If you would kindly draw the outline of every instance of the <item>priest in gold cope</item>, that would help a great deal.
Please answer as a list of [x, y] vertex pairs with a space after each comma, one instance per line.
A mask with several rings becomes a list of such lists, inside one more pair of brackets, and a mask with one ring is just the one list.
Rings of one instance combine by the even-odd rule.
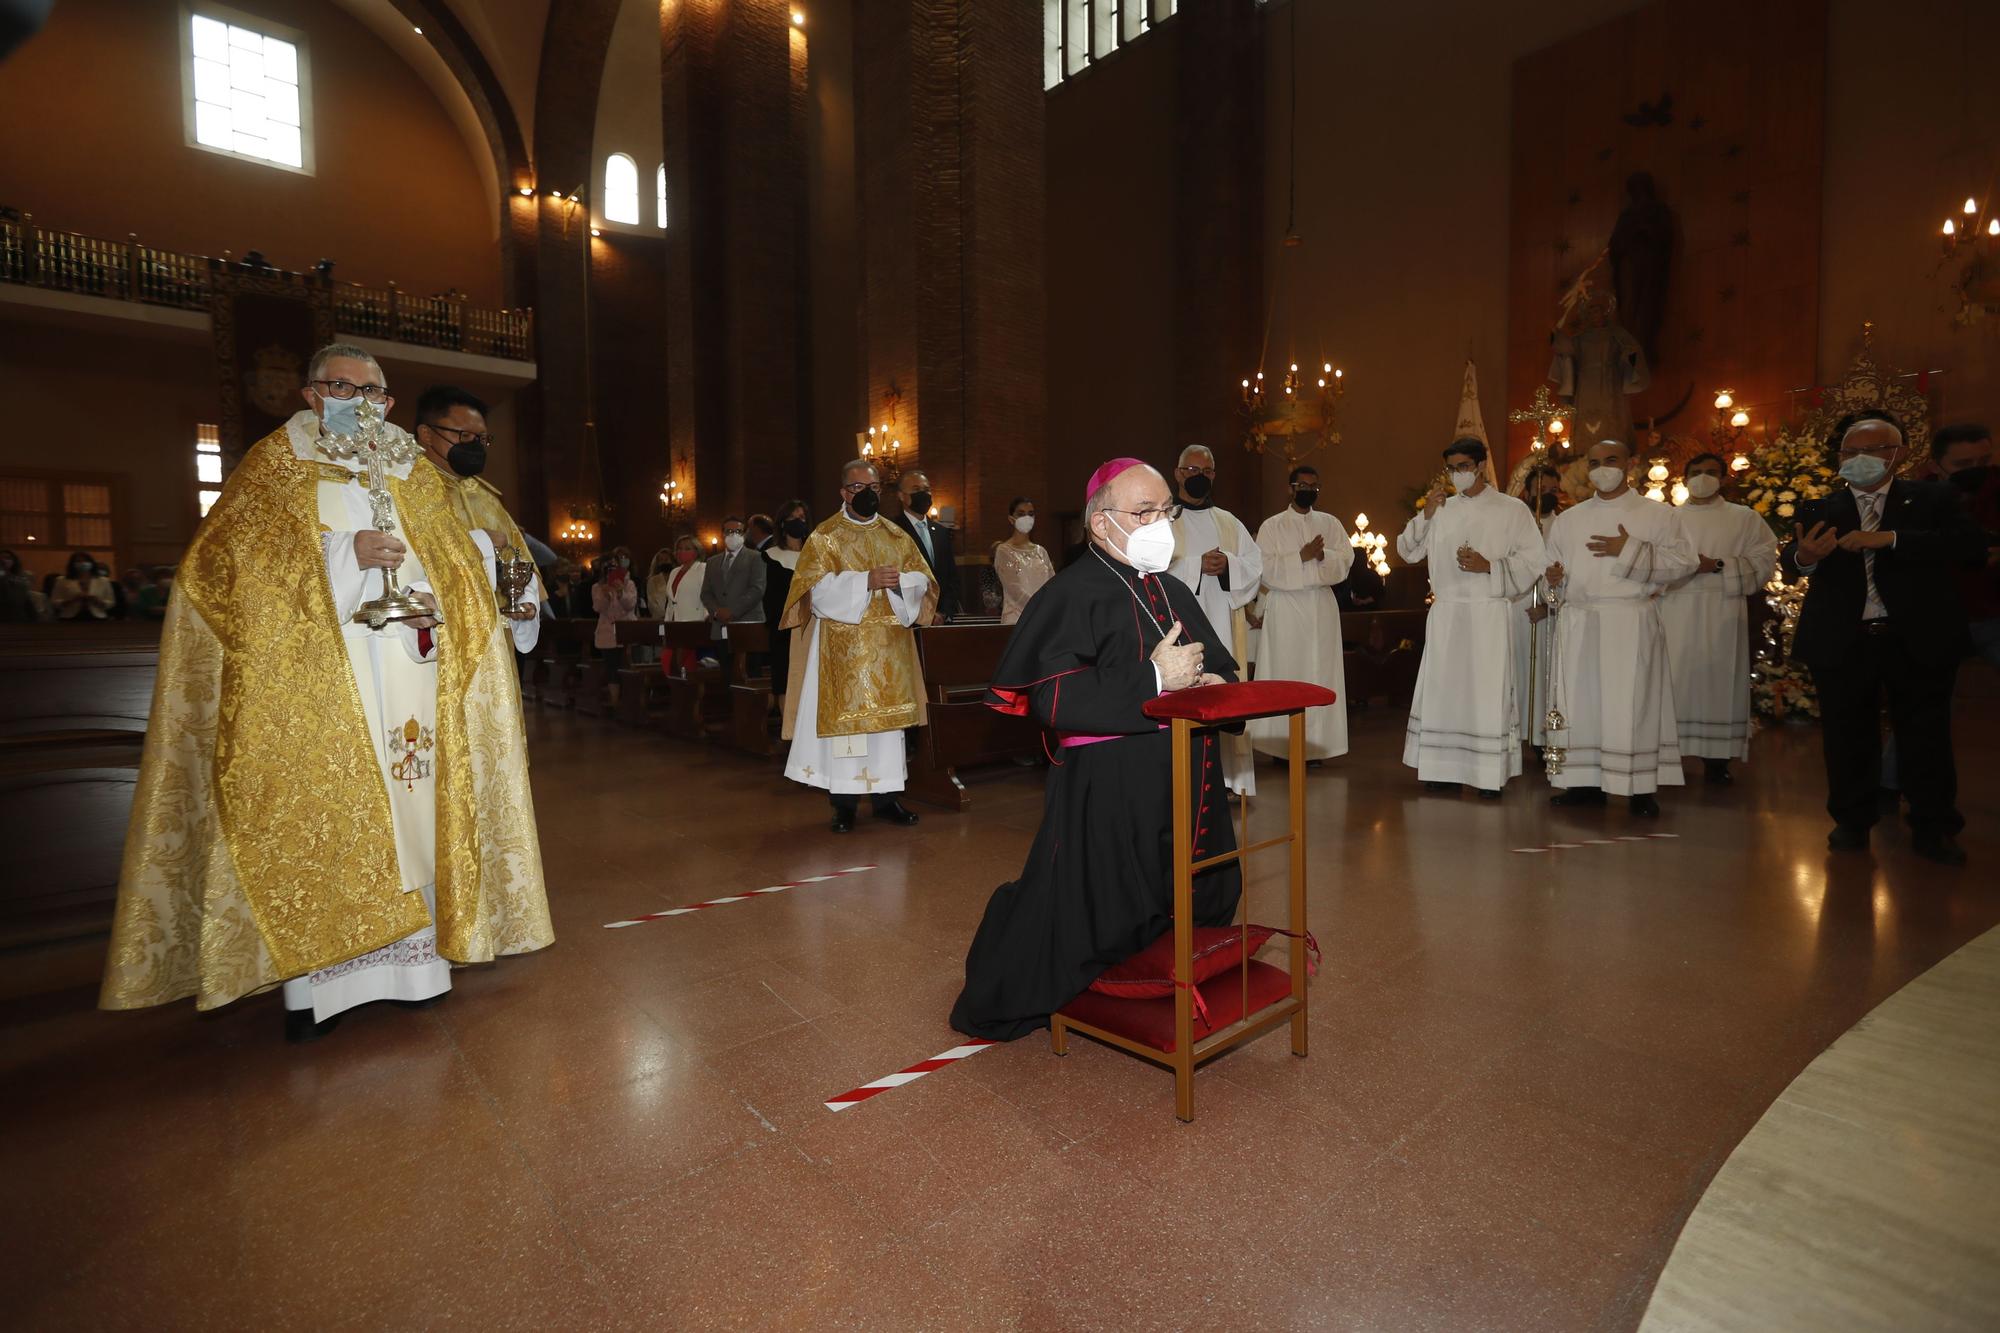
[[851, 832], [861, 793], [871, 795], [875, 817], [906, 826], [918, 820], [897, 798], [907, 780], [903, 729], [926, 723], [919, 661], [912, 626], [934, 619], [938, 594], [921, 551], [901, 529], [879, 516], [881, 481], [875, 466], [857, 459], [842, 470], [839, 510], [811, 534], [801, 551], [779, 628], [797, 634], [791, 654], [783, 735], [792, 741], [785, 772], [789, 779], [828, 791], [833, 808], [832, 831]]
[[[401, 429], [363, 425], [363, 402], [387, 412], [393, 403], [380, 367], [363, 348], [334, 344], [312, 358], [303, 411], [247, 451], [181, 562], [161, 641], [157, 683], [125, 851], [101, 1004], [123, 1010], [194, 996], [203, 1010], [282, 985], [288, 1036], [310, 1040], [353, 1005], [384, 999], [423, 1004], [450, 989], [450, 966], [538, 949], [552, 941], [510, 648], [532, 646], [538, 620], [503, 621], [497, 608], [492, 541], [454, 512], [441, 477]], [[372, 630], [353, 615], [389, 575], [437, 612]]]

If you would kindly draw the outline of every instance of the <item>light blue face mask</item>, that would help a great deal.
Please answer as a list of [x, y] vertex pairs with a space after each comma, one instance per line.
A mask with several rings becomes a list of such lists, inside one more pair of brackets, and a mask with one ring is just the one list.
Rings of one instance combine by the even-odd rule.
[[360, 433], [359, 411], [363, 398], [359, 393], [345, 400], [322, 396], [322, 423], [325, 430], [331, 434], [352, 437]]
[[1888, 472], [1888, 465], [1884, 460], [1871, 454], [1857, 454], [1844, 460], [1839, 467], [1840, 474], [1851, 486], [1866, 490], [1871, 489], [1880, 483]]

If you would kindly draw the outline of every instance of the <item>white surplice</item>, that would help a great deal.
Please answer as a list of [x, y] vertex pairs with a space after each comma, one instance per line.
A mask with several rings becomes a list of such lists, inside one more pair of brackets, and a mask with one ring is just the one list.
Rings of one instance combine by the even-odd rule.
[[1750, 508], [1716, 498], [1707, 503], [1689, 502], [1678, 513], [1696, 555], [1722, 561], [1720, 572], [1690, 574], [1670, 584], [1660, 604], [1671, 668], [1679, 744], [1682, 754], [1708, 759], [1747, 759], [1750, 730], [1750, 653], [1747, 598], [1758, 593], [1771, 577], [1777, 562], [1776, 538], [1764, 520]]
[[[1240, 618], [1241, 610], [1258, 595], [1263, 567], [1260, 547], [1235, 516], [1217, 506], [1186, 507], [1174, 525], [1175, 553], [1169, 572], [1191, 589], [1214, 630], [1236, 658], [1240, 669], [1247, 669], [1247, 622]], [[1255, 795], [1254, 757], [1246, 736], [1224, 736], [1222, 764], [1228, 789], [1238, 795]], [[1210, 550], [1220, 550], [1226, 559], [1226, 574], [1220, 577], [1203, 573], [1202, 558]]]
[[[829, 737], [819, 735], [817, 712], [820, 671], [820, 624], [823, 619], [858, 625], [870, 604], [869, 571], [859, 570], [824, 575], [811, 589], [811, 612], [805, 627], [807, 654], [790, 751], [785, 768], [786, 778], [836, 794], [891, 795], [903, 791], [908, 773], [903, 729]], [[907, 628], [916, 622], [930, 584], [927, 575], [904, 572], [897, 588], [884, 590], [898, 622]]]
[[[1521, 736], [1536, 746], [1545, 745], [1545, 725], [1556, 625], [1550, 590], [1539, 572], [1533, 588], [1511, 598], [1510, 637]], [[1535, 515], [1538, 539], [1545, 544], [1547, 532], [1555, 514]], [[1530, 618], [1531, 611], [1538, 607], [1548, 611], [1538, 623]]]
[[[1355, 556], [1348, 532], [1335, 516], [1314, 510], [1303, 514], [1291, 507], [1267, 519], [1256, 534], [1262, 558], [1262, 624], [1257, 649], [1258, 679], [1297, 679], [1330, 688], [1339, 698], [1335, 704], [1306, 710], [1305, 759], [1318, 760], [1346, 754], [1348, 743], [1343, 647], [1339, 607], [1332, 588], [1347, 578]], [[1247, 730], [1254, 750], [1282, 757], [1289, 753], [1290, 723], [1286, 717], [1250, 721]], [[1317, 560], [1303, 561], [1299, 550], [1315, 537], [1325, 538], [1325, 554]]]
[[[355, 610], [384, 591], [383, 573], [359, 568], [354, 551], [355, 533], [376, 527], [361, 463], [318, 456], [313, 445], [319, 429], [313, 413], [301, 412], [287, 426], [295, 456], [337, 467], [353, 475], [354, 481], [321, 480], [316, 484], [322, 547], [336, 616], [388, 796], [402, 890], [420, 893], [435, 919], [435, 803], [436, 649], [421, 653], [418, 632], [398, 622], [376, 632], [352, 620]], [[450, 990], [449, 963], [438, 955], [433, 924], [377, 950], [285, 982], [282, 989], [285, 1009], [312, 1009], [316, 1023], [375, 999], [423, 1000]], [[411, 549], [397, 573], [400, 584], [414, 591], [432, 591], [416, 552]], [[517, 652], [531, 651], [539, 637], [539, 617], [507, 624]], [[490, 582], [496, 580], [495, 553], [484, 531], [468, 531], [467, 540], [478, 549]], [[387, 469], [398, 480], [409, 477], [408, 464]], [[440, 625], [433, 635], [452, 633], [450, 625]]]
[[[1488, 485], [1476, 495], [1448, 496], [1435, 515], [1421, 511], [1396, 538], [1397, 553], [1406, 563], [1428, 562], [1433, 602], [1426, 621], [1425, 644], [1407, 726], [1403, 760], [1423, 781], [1469, 784], [1482, 790], [1498, 790], [1522, 769], [1520, 717], [1513, 671], [1511, 621], [1517, 614], [1511, 599], [1531, 589], [1542, 570], [1543, 542], [1527, 505]], [[1459, 568], [1458, 551], [1466, 546], [1487, 559], [1491, 569], [1480, 573]]]
[[[1612, 794], [1641, 794], [1683, 782], [1669, 666], [1657, 598], [1664, 587], [1695, 568], [1695, 552], [1674, 508], [1630, 490], [1613, 500], [1595, 496], [1568, 509], [1549, 526], [1546, 560], [1563, 565], [1567, 578], [1555, 591], [1561, 600], [1551, 706], [1564, 712], [1567, 737], [1550, 739], [1565, 750], [1563, 769], [1550, 780], [1557, 787], [1597, 787]], [[1598, 556], [1586, 546], [1594, 536], [1616, 537], [1621, 525], [1629, 535], [1619, 556]]]

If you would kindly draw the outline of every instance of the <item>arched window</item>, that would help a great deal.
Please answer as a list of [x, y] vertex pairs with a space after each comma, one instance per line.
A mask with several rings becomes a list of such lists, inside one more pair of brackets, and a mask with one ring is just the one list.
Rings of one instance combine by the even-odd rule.
[[636, 163], [632, 157], [622, 153], [613, 153], [606, 161], [603, 213], [606, 220], [631, 225], [640, 223], [639, 184]]
[[665, 229], [668, 224], [667, 181], [664, 163], [658, 166], [656, 188], [656, 224], [661, 229]]

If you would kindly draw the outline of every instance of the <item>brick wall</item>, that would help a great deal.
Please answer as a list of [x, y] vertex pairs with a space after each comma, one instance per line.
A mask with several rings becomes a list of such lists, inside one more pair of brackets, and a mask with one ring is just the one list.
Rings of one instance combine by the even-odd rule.
[[894, 413], [894, 430], [929, 475], [941, 503], [959, 507], [964, 550], [978, 555], [1004, 532], [1006, 502], [1014, 493], [1040, 494], [1045, 478], [1046, 385], [1042, 348], [1044, 322], [1043, 141], [1046, 103], [1040, 85], [1041, 33], [1038, 7], [1005, 0], [856, 0], [856, 129], [863, 264], [862, 317], [867, 422], [882, 423]]

